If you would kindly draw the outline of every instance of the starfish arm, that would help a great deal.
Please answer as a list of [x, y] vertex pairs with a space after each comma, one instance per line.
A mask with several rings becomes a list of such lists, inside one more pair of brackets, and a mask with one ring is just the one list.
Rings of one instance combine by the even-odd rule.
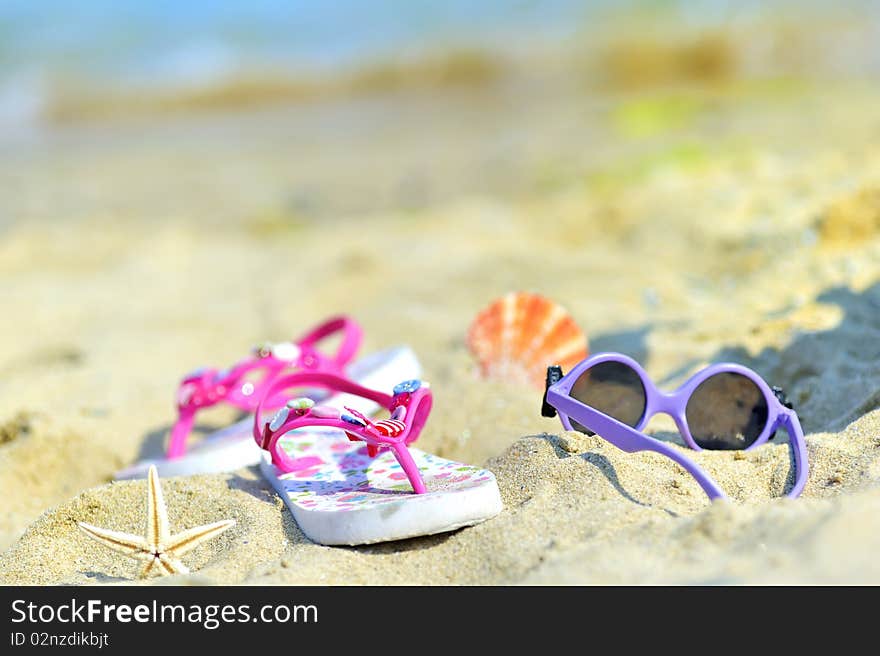
[[164, 553], [159, 555], [158, 562], [162, 575], [181, 574], [188, 574], [190, 570], [177, 558], [166, 553]]
[[179, 558], [206, 541], [217, 536], [235, 524], [235, 520], [224, 520], [214, 523], [192, 528], [172, 536], [167, 540], [165, 552], [174, 557]]
[[169, 536], [169, 526], [166, 507], [156, 467], [154, 465], [149, 468], [148, 479], [147, 520], [146, 531], [147, 541], [154, 552], [161, 551]]
[[155, 571], [162, 572], [157, 566], [158, 560], [151, 554], [149, 559], [140, 571], [139, 578], [146, 578]]
[[143, 537], [127, 533], [100, 528], [84, 522], [79, 522], [78, 526], [86, 535], [107, 547], [113, 550], [135, 558], [142, 558], [149, 553], [149, 546], [145, 541]]

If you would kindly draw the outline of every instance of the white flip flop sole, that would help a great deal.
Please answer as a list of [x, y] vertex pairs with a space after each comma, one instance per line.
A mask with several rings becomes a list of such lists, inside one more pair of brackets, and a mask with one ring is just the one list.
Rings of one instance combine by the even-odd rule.
[[302, 530], [312, 541], [327, 545], [355, 545], [389, 541], [450, 531], [482, 522], [498, 514], [503, 506], [494, 474], [487, 470], [445, 459], [411, 447], [410, 452], [419, 468], [428, 491], [424, 494], [416, 494], [392, 452], [384, 451], [374, 458], [369, 457], [363, 442], [350, 442], [343, 431], [316, 427], [292, 432], [287, 439], [282, 438], [281, 447], [293, 458], [314, 458], [318, 463], [300, 471], [287, 473], [281, 472], [266, 454], [261, 464], [262, 472], [285, 502]]
[[[262, 451], [256, 444], [252, 435], [253, 416], [250, 416], [225, 428], [213, 432], [191, 446], [183, 456], [171, 459], [166, 458], [143, 460], [113, 474], [116, 480], [146, 478], [150, 466], [155, 464], [161, 477], [168, 477], [227, 472], [259, 463], [262, 459]], [[421, 377], [421, 367], [416, 355], [409, 347], [402, 346], [374, 353], [359, 359], [347, 368], [347, 373], [352, 380], [366, 387], [381, 390], [390, 390], [401, 381]], [[379, 408], [374, 402], [359, 396], [344, 394], [337, 394], [329, 397], [321, 390], [314, 393], [314, 398], [323, 404], [339, 408], [349, 406], [368, 416]]]

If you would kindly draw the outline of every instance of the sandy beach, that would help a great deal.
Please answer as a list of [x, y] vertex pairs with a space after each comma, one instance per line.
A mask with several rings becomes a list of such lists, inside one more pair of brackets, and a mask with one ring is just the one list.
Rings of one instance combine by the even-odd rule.
[[[830, 69], [758, 71], [723, 63], [746, 58], [715, 43], [675, 52], [656, 80], [630, 79], [620, 51], [615, 86], [584, 74], [582, 53], [557, 51], [487, 60], [462, 57], [407, 72], [351, 78], [301, 97], [288, 91], [245, 104], [224, 94], [149, 104], [141, 115], [116, 116], [125, 101], [68, 103], [47, 129], [9, 139], [0, 154], [0, 483], [0, 584], [136, 584], [137, 564], [103, 548], [77, 530], [77, 521], [138, 533], [144, 524], [144, 481], [112, 482], [113, 472], [142, 458], [160, 456], [175, 415], [174, 394], [181, 375], [197, 366], [232, 364], [258, 342], [292, 338], [330, 314], [349, 313], [365, 328], [364, 353], [404, 343], [417, 351], [436, 403], [419, 448], [494, 471], [506, 508], [493, 520], [451, 533], [355, 548], [325, 547], [308, 540], [258, 469], [162, 480], [174, 530], [231, 517], [237, 525], [185, 557], [192, 574], [169, 579], [177, 583], [288, 584], [880, 583], [880, 198], [880, 88], [870, 76], [839, 76]], [[588, 335], [591, 352], [618, 350], [638, 359], [660, 386], [671, 389], [708, 362], [740, 361], [789, 393], [806, 433], [812, 474], [800, 500], [779, 498], [793, 479], [792, 458], [784, 437], [750, 452], [703, 452], [690, 455], [728, 491], [730, 501], [711, 503], [685, 470], [657, 454], [626, 454], [599, 438], [562, 430], [558, 421], [540, 417], [541, 391], [505, 381], [483, 379], [464, 342], [470, 320], [491, 300], [511, 290], [537, 291], [563, 304]], [[231, 423], [236, 412], [218, 407], [198, 416], [201, 433]], [[670, 419], [660, 416], [648, 431], [685, 448]], [[673, 63], [694, 53], [715, 53], [701, 69]]]

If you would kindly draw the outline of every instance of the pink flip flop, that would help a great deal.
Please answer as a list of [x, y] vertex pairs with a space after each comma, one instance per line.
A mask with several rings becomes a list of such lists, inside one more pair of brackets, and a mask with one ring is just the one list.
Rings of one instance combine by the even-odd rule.
[[[255, 348], [253, 354], [227, 369], [202, 368], [184, 377], [177, 392], [178, 418], [171, 430], [165, 458], [144, 460], [116, 473], [116, 479], [145, 478], [151, 465], [156, 465], [160, 475], [171, 476], [230, 471], [260, 462], [261, 456], [250, 437], [250, 417], [209, 435], [193, 446], [188, 445], [196, 415], [200, 410], [220, 404], [230, 405], [249, 413], [254, 412], [261, 400], [267, 409], [282, 407], [286, 398], [279, 395], [264, 399], [266, 390], [283, 374], [297, 371], [346, 375], [369, 386], [387, 386], [404, 376], [420, 376], [420, 366], [413, 352], [407, 346], [389, 349], [352, 362], [362, 340], [362, 330], [356, 322], [346, 316], [337, 316], [324, 322], [296, 341], [264, 344]], [[317, 348], [320, 342], [341, 332], [341, 342], [335, 353], [328, 355]], [[377, 408], [373, 402], [361, 400], [360, 411], [371, 412]], [[343, 398], [324, 400], [328, 406], [348, 402]]]
[[503, 505], [494, 475], [490, 471], [428, 454], [410, 446], [417, 439], [429, 416], [433, 400], [428, 384], [418, 380], [408, 380], [395, 386], [392, 395], [367, 388], [335, 374], [311, 372], [291, 374], [278, 379], [266, 392], [266, 398], [272, 401], [289, 389], [320, 388], [343, 394], [350, 400], [367, 400], [388, 412], [389, 418], [375, 421], [348, 402], [343, 408], [319, 405], [307, 397], [292, 398], [268, 420], [259, 405], [254, 415], [253, 438], [265, 453], [261, 467], [264, 474], [282, 497], [305, 534], [313, 541], [328, 545], [373, 543], [449, 531], [485, 521], [500, 512]]

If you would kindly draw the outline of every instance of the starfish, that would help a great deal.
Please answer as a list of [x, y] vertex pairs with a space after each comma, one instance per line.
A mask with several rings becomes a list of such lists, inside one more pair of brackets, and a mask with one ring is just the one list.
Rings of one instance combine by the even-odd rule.
[[147, 517], [145, 536], [137, 535], [100, 528], [84, 522], [78, 522], [79, 528], [88, 536], [113, 550], [145, 563], [140, 573], [141, 578], [156, 572], [161, 576], [176, 574], [185, 574], [190, 571], [181, 561], [182, 556], [206, 541], [215, 537], [235, 524], [235, 520], [226, 520], [192, 528], [172, 536], [169, 531], [167, 511], [156, 467], [151, 465], [148, 475]]

